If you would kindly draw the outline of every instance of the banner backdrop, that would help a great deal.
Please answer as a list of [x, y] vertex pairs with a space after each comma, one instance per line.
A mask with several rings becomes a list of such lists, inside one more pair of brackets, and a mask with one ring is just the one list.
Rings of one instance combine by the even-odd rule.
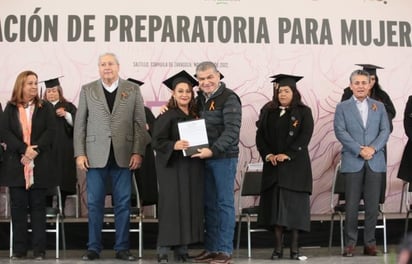
[[336, 104], [340, 101], [343, 89], [348, 86], [350, 73], [357, 68], [357, 63], [370, 63], [385, 67], [377, 72], [382, 86], [387, 91], [395, 105], [397, 113], [388, 146], [388, 161], [386, 211], [399, 211], [402, 182], [396, 178], [402, 151], [407, 139], [403, 127], [403, 112], [407, 98], [412, 92], [412, 29], [412, 5], [409, 0], [311, 0], [217, 0], [137, 1], [127, 0], [105, 1], [1, 0], [0, 16], [0, 100], [4, 106], [10, 97], [14, 81], [19, 72], [30, 69], [38, 73], [40, 81], [64, 75], [60, 81], [66, 97], [77, 105], [80, 86], [98, 78], [97, 60], [100, 53], [111, 52], [117, 54], [120, 61], [120, 73], [122, 78], [131, 77], [145, 82], [141, 89], [147, 106], [151, 107], [155, 114], [170, 96], [170, 92], [161, 82], [168, 77], [183, 69], [194, 74], [196, 64], [206, 59], [215, 62], [225, 77], [223, 81], [241, 97], [243, 107], [239, 167], [235, 193], [238, 193], [240, 173], [246, 163], [261, 161], [255, 146], [255, 124], [260, 109], [272, 96], [272, 85], [268, 76], [279, 73], [287, 73], [305, 76], [297, 85], [305, 103], [311, 107], [315, 121], [315, 130], [310, 145], [310, 152], [313, 166], [314, 188], [311, 198], [313, 214], [329, 213], [330, 209], [330, 192], [333, 169], [339, 159], [340, 143], [336, 140], [333, 130], [333, 116]]

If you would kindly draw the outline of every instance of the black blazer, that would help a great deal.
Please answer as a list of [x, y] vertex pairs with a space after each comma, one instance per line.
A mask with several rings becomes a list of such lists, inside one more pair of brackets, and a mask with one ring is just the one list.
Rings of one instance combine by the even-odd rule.
[[[1, 117], [0, 128], [0, 133], [3, 140], [7, 146], [1, 166], [0, 181], [0, 185], [15, 187], [24, 187], [25, 185], [23, 166], [20, 161], [27, 147], [23, 140], [22, 128], [19, 119], [19, 113], [18, 109], [15, 105], [8, 103]], [[38, 145], [39, 154], [34, 161], [34, 184], [31, 188], [46, 188], [51, 186], [53, 176], [50, 172], [51, 164], [50, 156], [52, 144], [55, 134], [56, 126], [54, 112], [50, 104], [42, 102], [40, 106], [35, 106], [32, 119], [31, 145]]]
[[405, 109], [404, 114], [404, 126], [405, 132], [408, 138], [408, 140], [404, 150], [398, 173], [398, 178], [402, 179], [408, 182], [412, 182], [412, 96], [409, 96]]
[[314, 128], [314, 122], [310, 108], [306, 106], [298, 106], [292, 109], [291, 112], [288, 130], [289, 130], [286, 140], [287, 149], [283, 152], [289, 156], [291, 160], [282, 162], [275, 166], [265, 160], [266, 155], [271, 154], [279, 154], [279, 151], [270, 147], [270, 143], [273, 137], [268, 129], [268, 115], [269, 111], [275, 111], [265, 105], [261, 111], [259, 119], [257, 123], [256, 145], [264, 163], [262, 175], [262, 192], [270, 188], [277, 183], [280, 187], [296, 191], [312, 193], [312, 178], [311, 163], [309, 155], [308, 147]]

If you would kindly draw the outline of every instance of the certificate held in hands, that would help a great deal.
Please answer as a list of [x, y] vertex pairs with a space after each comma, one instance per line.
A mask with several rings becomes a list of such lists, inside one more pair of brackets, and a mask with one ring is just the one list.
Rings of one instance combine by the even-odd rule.
[[185, 140], [189, 142], [189, 148], [183, 151], [183, 156], [190, 156], [197, 153], [197, 149], [201, 148], [208, 147], [208, 141], [206, 127], [204, 119], [199, 119], [195, 120], [181, 122], [178, 123], [178, 127], [180, 138], [181, 140]]

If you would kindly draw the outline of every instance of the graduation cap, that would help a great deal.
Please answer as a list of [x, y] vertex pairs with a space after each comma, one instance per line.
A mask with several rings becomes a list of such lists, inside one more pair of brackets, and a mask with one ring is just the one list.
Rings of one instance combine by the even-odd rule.
[[[220, 79], [221, 81], [224, 77], [224, 75], [223, 74], [219, 72], [220, 74]], [[197, 78], [197, 74], [192, 75], [196, 78]]]
[[376, 77], [376, 69], [382, 69], [384, 68], [376, 65], [368, 64], [355, 64], [355, 65], [363, 67], [363, 70], [367, 71], [370, 75], [375, 75]]
[[[64, 76], [60, 76], [58, 77], [46, 80], [40, 81], [38, 82], [40, 83], [44, 82], [45, 84], [46, 89], [49, 88], [53, 88], [57, 86], [60, 86], [59, 78], [63, 77]], [[41, 86], [40, 89], [40, 97], [42, 96], [43, 92], [43, 86]]]
[[285, 74], [279, 74], [275, 75], [269, 77], [275, 79], [271, 81], [279, 84], [279, 86], [285, 86], [296, 85], [297, 82], [303, 78], [303, 76], [297, 76]]
[[62, 76], [58, 76], [60, 77], [53, 78], [48, 80], [40, 81], [40, 83], [43, 82], [45, 83], [46, 88], [52, 88], [56, 86], [59, 86], [60, 85], [59, 78], [64, 77]]
[[142, 81], [131, 78], [129, 78], [126, 80], [134, 83], [140, 86], [144, 84], [144, 82], [142, 82]]
[[182, 70], [182, 71], [168, 78], [167, 80], [163, 81], [163, 82], [169, 89], [174, 90], [177, 84], [180, 83], [186, 83], [192, 86], [193, 87], [198, 85], [198, 82], [188, 73], [184, 70]]

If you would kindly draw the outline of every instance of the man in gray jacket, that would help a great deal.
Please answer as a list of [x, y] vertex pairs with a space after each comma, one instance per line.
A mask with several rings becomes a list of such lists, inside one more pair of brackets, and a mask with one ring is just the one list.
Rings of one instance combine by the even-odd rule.
[[112, 196], [114, 200], [116, 237], [114, 248], [117, 259], [132, 261], [136, 259], [129, 251], [129, 234], [131, 183], [132, 171], [140, 167], [145, 148], [150, 138], [145, 129], [145, 116], [143, 100], [138, 85], [119, 78], [119, 63], [115, 55], [111, 53], [105, 53], [99, 57], [98, 67], [101, 79], [92, 82], [82, 87], [74, 127], [74, 150], [77, 167], [81, 170], [86, 171], [88, 211], [88, 224], [89, 230], [88, 251], [81, 259], [86, 260], [93, 260], [99, 258], [102, 247], [101, 236], [105, 195], [105, 185], [108, 179], [112, 182]]

